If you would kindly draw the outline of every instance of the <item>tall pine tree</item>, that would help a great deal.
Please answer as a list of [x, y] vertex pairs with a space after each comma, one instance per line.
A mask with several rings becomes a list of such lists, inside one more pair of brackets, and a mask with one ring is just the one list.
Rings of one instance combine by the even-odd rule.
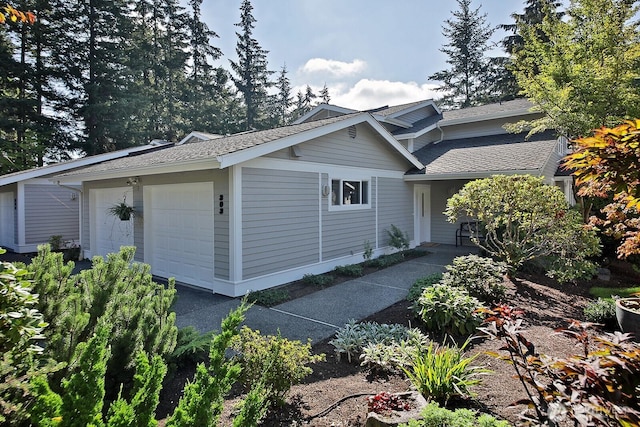
[[252, 14], [253, 9], [250, 0], [243, 0], [240, 8], [241, 14], [240, 23], [234, 24], [241, 29], [236, 34], [238, 39], [236, 47], [238, 62], [230, 61], [231, 68], [233, 72], [232, 79], [234, 83], [244, 100], [246, 112], [245, 121], [245, 129], [248, 130], [261, 127], [260, 123], [267, 99], [267, 90], [272, 84], [268, 79], [273, 72], [268, 70], [268, 65], [266, 56], [268, 52], [261, 47], [257, 40], [253, 38], [253, 31], [256, 21]]
[[431, 75], [428, 79], [444, 82], [438, 90], [445, 93], [440, 103], [443, 108], [463, 108], [481, 104], [487, 102], [487, 97], [484, 87], [488, 70], [488, 61], [484, 54], [488, 49], [488, 42], [494, 31], [486, 22], [486, 14], [480, 14], [480, 7], [474, 10], [471, 9], [471, 0], [456, 0], [459, 6], [458, 10], [452, 12], [454, 18], [446, 20], [443, 29], [443, 35], [450, 41], [439, 50], [449, 56], [446, 62], [450, 65], [449, 69], [439, 71]]

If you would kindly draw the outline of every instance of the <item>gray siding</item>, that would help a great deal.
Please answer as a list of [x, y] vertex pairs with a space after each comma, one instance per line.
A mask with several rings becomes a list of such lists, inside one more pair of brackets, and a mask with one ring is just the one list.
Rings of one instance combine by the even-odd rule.
[[[228, 171], [216, 171], [204, 171], [144, 176], [140, 177], [140, 185], [134, 188], [133, 205], [138, 213], [134, 227], [134, 243], [137, 249], [135, 259], [141, 263], [144, 259], [144, 220], [143, 185], [155, 185], [213, 181], [215, 194], [214, 198], [216, 203], [222, 194], [226, 207], [221, 215], [217, 207], [215, 208], [214, 229], [215, 244], [214, 249], [214, 264], [215, 277], [228, 280], [229, 276], [229, 184]], [[116, 179], [97, 182], [89, 182], [84, 185], [84, 203], [85, 215], [83, 215], [83, 247], [89, 248], [89, 190], [95, 188], [106, 188], [122, 186], [124, 179]]]
[[[52, 235], [62, 235], [63, 240], [79, 241], [79, 210], [80, 198], [78, 194], [69, 189], [53, 185], [43, 184], [28, 184], [24, 186], [25, 201], [25, 244], [38, 244], [48, 242]], [[72, 194], [76, 196], [72, 200]]]
[[[365, 241], [369, 241], [372, 246], [375, 246], [376, 240], [375, 209], [377, 204], [376, 195], [376, 182], [374, 178], [370, 181], [371, 189], [371, 208], [346, 211], [328, 211], [328, 200], [323, 200], [322, 246], [323, 250], [322, 259], [325, 261], [341, 257], [352, 255], [356, 253], [363, 252]], [[323, 174], [323, 182], [329, 185], [327, 176]]]
[[242, 245], [243, 279], [248, 279], [268, 274], [319, 262], [319, 199], [320, 191], [318, 174], [314, 173], [248, 168], [242, 168]]
[[302, 152], [301, 161], [321, 163], [352, 167], [362, 167], [389, 170], [398, 170], [405, 171], [411, 167], [403, 157], [383, 139], [374, 133], [368, 124], [361, 124], [356, 126], [357, 135], [353, 139], [349, 137], [348, 129], [344, 129], [299, 145]]
[[467, 181], [461, 180], [443, 181], [431, 182], [431, 242], [445, 244], [455, 244], [455, 232], [458, 227], [460, 221], [456, 224], [452, 224], [447, 221], [444, 212], [446, 208], [446, 204], [449, 197], [459, 191]]
[[420, 108], [407, 114], [404, 114], [398, 117], [398, 119], [409, 122], [410, 123], [415, 123], [420, 120], [427, 118], [431, 110], [425, 110], [424, 108]]
[[413, 198], [413, 185], [405, 182], [402, 179], [378, 178], [378, 196], [379, 200], [378, 209], [378, 236], [381, 247], [388, 246], [388, 236], [386, 230], [391, 230], [391, 224], [396, 226], [412, 240], [414, 235]]

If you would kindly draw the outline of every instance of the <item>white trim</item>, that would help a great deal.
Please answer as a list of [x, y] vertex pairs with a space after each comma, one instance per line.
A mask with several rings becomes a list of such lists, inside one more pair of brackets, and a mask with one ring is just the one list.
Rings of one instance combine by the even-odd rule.
[[192, 131], [186, 136], [178, 142], [177, 141], [176, 145], [182, 145], [192, 138], [196, 138], [202, 141], [204, 141], [221, 138], [225, 135], [223, 135], [206, 133], [207, 132]]
[[[354, 254], [317, 263], [298, 267], [269, 274], [249, 279], [236, 281], [226, 281], [218, 279], [214, 280], [213, 290], [214, 292], [233, 297], [243, 296], [248, 292], [262, 290], [301, 279], [306, 274], [321, 274], [333, 270], [336, 266], [349, 264], [360, 263], [363, 259], [363, 252], [354, 253]], [[386, 254], [391, 253], [391, 248], [385, 248], [374, 250], [374, 257]]]
[[238, 165], [231, 166], [229, 177], [229, 190], [230, 194], [229, 199], [230, 208], [229, 215], [229, 277], [232, 282], [242, 280], [243, 270], [243, 258], [242, 246], [243, 242], [242, 221], [242, 167]]
[[437, 122], [420, 130], [416, 132], [402, 134], [398, 134], [394, 135], [396, 139], [400, 140], [409, 139], [419, 138], [421, 136], [437, 128]]
[[213, 159], [199, 159], [182, 162], [172, 162], [168, 164], [152, 165], [143, 167], [111, 170], [70, 175], [66, 176], [57, 176], [50, 179], [51, 181], [64, 183], [73, 182], [80, 180], [84, 182], [102, 180], [135, 176], [140, 176], [193, 171], [215, 169], [221, 168], [219, 162]]
[[539, 176], [541, 171], [537, 169], [530, 170], [520, 170], [498, 171], [470, 172], [466, 173], [434, 174], [423, 174], [425, 173], [417, 174], [405, 175], [404, 180], [408, 182], [423, 181], [457, 180], [470, 179], [468, 180], [475, 179], [486, 178], [495, 175], [504, 175], [527, 174]]
[[[319, 216], [318, 227], [318, 245], [319, 249], [318, 254], [318, 262], [322, 262], [323, 256], [323, 241], [322, 237], [323, 229], [322, 227], [323, 223], [323, 216], [322, 218], [323, 207], [322, 198], [325, 197], [322, 193], [322, 189], [323, 185], [322, 180], [322, 173], [318, 173], [319, 188], [320, 190], [318, 193], [319, 202], [318, 205]], [[325, 196], [329, 199], [330, 199], [330, 196]]]
[[15, 243], [18, 247], [26, 245], [26, 222], [25, 191], [25, 183], [21, 181], [22, 182], [17, 182], [17, 191], [15, 195], [16, 198], [14, 214], [16, 215], [17, 219], [16, 223], [17, 225], [17, 239]]
[[306, 162], [298, 160], [289, 160], [262, 157], [242, 163], [242, 167], [247, 167], [265, 169], [284, 170], [298, 172], [304, 172], [323, 173], [339, 175], [349, 174], [364, 177], [369, 176], [377, 176], [385, 178], [393, 178], [402, 179], [407, 171], [376, 169], [361, 167], [342, 166], [331, 164], [327, 164], [312, 162]]
[[380, 177], [376, 176], [371, 179], [375, 181], [375, 249], [379, 248], [380, 243], [379, 240], [379, 204], [380, 206], [379, 199], [379, 178]]
[[[340, 211], [361, 210], [372, 209], [371, 198], [371, 188], [372, 176], [364, 177], [354, 177], [347, 173], [343, 173], [335, 176], [330, 175], [328, 180], [330, 188], [333, 189], [333, 181], [340, 181], [340, 186], [341, 190], [340, 199], [341, 203], [337, 204], [333, 204], [333, 190], [330, 194], [332, 195], [326, 199], [328, 199], [328, 211]], [[360, 182], [360, 197], [362, 200], [364, 193], [362, 190], [363, 183], [367, 182], [367, 203], [347, 204], [342, 203], [343, 196], [342, 191], [344, 181]], [[339, 197], [336, 194], [336, 199]]]
[[225, 168], [237, 164], [242, 163], [300, 143], [312, 140], [348, 127], [352, 125], [363, 123], [368, 123], [393, 147], [408, 161], [416, 167], [422, 169], [424, 166], [405, 148], [376, 120], [368, 113], [362, 113], [346, 119], [305, 131], [266, 143], [257, 145], [253, 147], [220, 156], [216, 159], [220, 162], [220, 168]]
[[[414, 187], [414, 241], [418, 244], [422, 243], [421, 235], [425, 234], [429, 237], [426, 241], [431, 241], [431, 189], [431, 185], [417, 184]], [[428, 224], [427, 233], [423, 233], [422, 227], [423, 223], [421, 213], [423, 209], [421, 195], [426, 194], [429, 199], [427, 205], [428, 210], [426, 211], [426, 215], [428, 218]]]
[[127, 156], [128, 154], [146, 150], [153, 148], [153, 146], [145, 145], [146, 146], [135, 147], [108, 153], [86, 157], [78, 159], [46, 166], [21, 172], [4, 178], [0, 178], [0, 186], [6, 185], [29, 179], [37, 178], [43, 176], [62, 172], [68, 170], [123, 157]]
[[528, 108], [526, 109], [520, 109], [503, 111], [490, 114], [473, 116], [461, 117], [448, 120], [444, 118], [438, 123], [442, 127], [452, 126], [462, 124], [479, 122], [512, 117], [517, 117], [529, 115], [540, 115], [541, 112], [532, 111]]

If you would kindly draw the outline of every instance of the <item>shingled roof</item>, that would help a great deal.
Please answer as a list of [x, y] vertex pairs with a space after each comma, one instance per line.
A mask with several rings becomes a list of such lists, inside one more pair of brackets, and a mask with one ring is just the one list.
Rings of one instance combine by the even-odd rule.
[[446, 140], [436, 144], [430, 144], [413, 153], [427, 167], [422, 171], [415, 170], [410, 171], [408, 175], [421, 175], [426, 178], [445, 177], [479, 176], [483, 174], [519, 171], [539, 171], [545, 166], [556, 147], [557, 141], [551, 131], [532, 136], [529, 140], [525, 139], [526, 134], [508, 134], [453, 140]]
[[445, 126], [452, 122], [469, 121], [482, 120], [492, 116], [510, 116], [517, 112], [528, 112], [534, 105], [526, 99], [514, 99], [516, 100], [507, 101], [479, 106], [475, 107], [471, 107], [448, 111], [443, 112], [443, 119], [440, 123], [441, 126]]

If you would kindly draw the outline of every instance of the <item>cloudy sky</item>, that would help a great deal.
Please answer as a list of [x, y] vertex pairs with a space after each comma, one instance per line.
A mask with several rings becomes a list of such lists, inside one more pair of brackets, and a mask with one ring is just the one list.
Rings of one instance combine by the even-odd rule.
[[[442, 24], [458, 6], [456, 0], [253, 0], [253, 15], [256, 20], [254, 34], [263, 49], [267, 50], [270, 70], [280, 70], [285, 64], [295, 93], [308, 84], [317, 92], [326, 84], [329, 89], [332, 104], [358, 109], [363, 109], [405, 103], [439, 96], [433, 89], [438, 83], [427, 80], [427, 76], [446, 67], [446, 56], [439, 51], [446, 40], [442, 35]], [[203, 19], [219, 37], [213, 40], [213, 45], [222, 49], [223, 57], [220, 62], [227, 70], [229, 59], [237, 60], [235, 50], [237, 25], [241, 0], [205, 0], [202, 7]], [[471, 5], [485, 13], [491, 26], [511, 22], [510, 13], [523, 11], [525, 1], [505, 0], [474, 0]], [[493, 39], [498, 42], [505, 34], [497, 31]], [[502, 53], [496, 48], [495, 56]]]

